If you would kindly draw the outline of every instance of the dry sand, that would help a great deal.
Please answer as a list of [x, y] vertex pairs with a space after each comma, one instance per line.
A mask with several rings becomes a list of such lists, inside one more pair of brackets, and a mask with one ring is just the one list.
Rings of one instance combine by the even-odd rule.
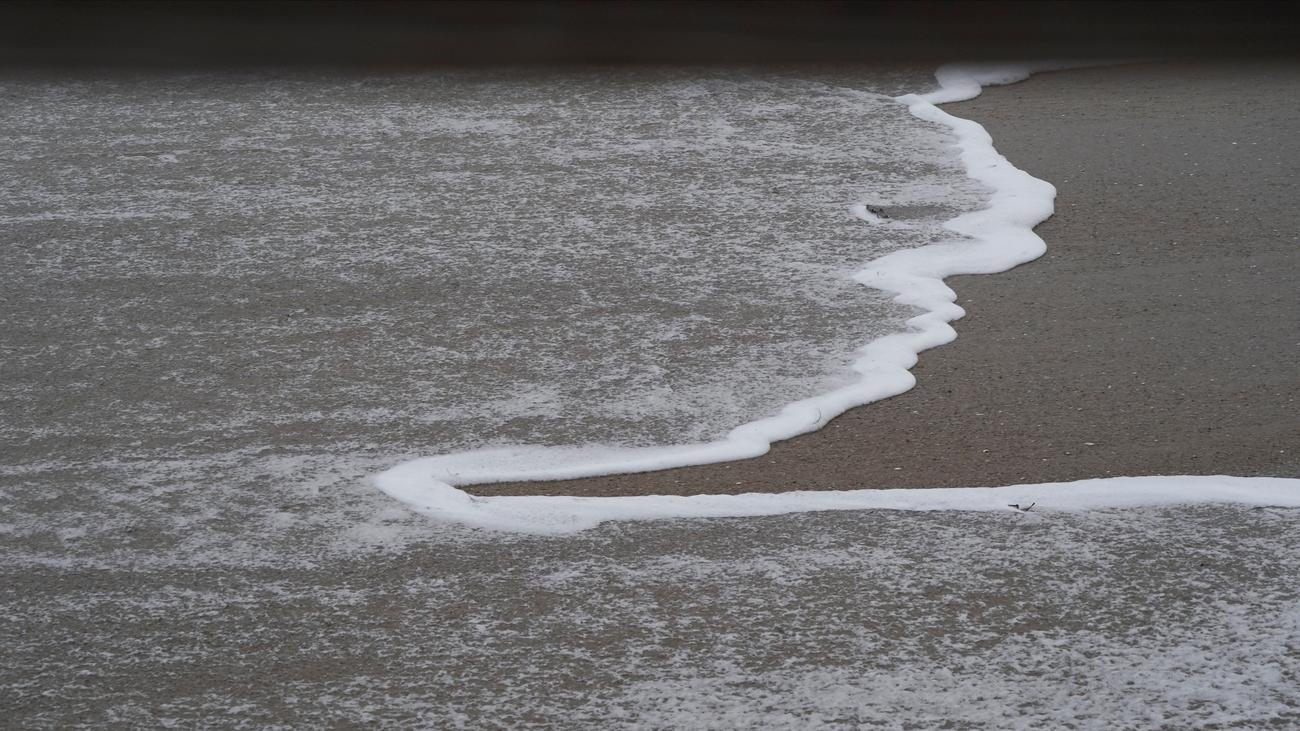
[[1300, 196], [1300, 149], [1295, 112], [1300, 90], [1300, 62], [1224, 65], [1151, 64], [1044, 74], [1010, 87], [990, 89], [976, 101], [948, 106], [949, 112], [982, 122], [1008, 160], [1058, 187], [1056, 215], [1037, 229], [1050, 248], [1044, 258], [1001, 275], [960, 277], [949, 280], [967, 311], [955, 343], [921, 355], [917, 388], [901, 396], [850, 411], [819, 432], [778, 444], [760, 459], [658, 472], [567, 481], [474, 486], [474, 493], [599, 495], [965, 486], [1068, 480], [1113, 475], [1190, 474], [1300, 476], [1300, 371], [1298, 367], [1300, 234], [1294, 203]]

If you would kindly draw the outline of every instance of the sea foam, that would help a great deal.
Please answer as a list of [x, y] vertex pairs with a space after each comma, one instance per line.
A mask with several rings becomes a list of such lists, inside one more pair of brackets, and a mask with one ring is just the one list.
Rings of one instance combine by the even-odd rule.
[[432, 518], [496, 530], [543, 534], [571, 533], [593, 528], [606, 521], [706, 518], [738, 518], [822, 511], [869, 510], [924, 511], [949, 510], [979, 512], [997, 511], [1048, 512], [1117, 508], [1124, 509], [1198, 503], [1215, 503], [1300, 508], [1300, 479], [1213, 476], [1125, 477], [1011, 486], [916, 489], [875, 489], [679, 496], [659, 495], [591, 498], [564, 496], [472, 496], [448, 484], [457, 477], [445, 474], [433, 479], [418, 461], [389, 470], [377, 479], [384, 490]]

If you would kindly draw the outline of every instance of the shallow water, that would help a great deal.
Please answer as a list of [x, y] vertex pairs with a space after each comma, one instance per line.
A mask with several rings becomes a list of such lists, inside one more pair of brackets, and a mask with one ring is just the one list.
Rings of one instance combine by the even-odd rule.
[[[0, 380], [0, 496], [17, 553], [89, 556], [129, 538], [198, 561], [298, 551], [305, 525], [322, 545], [347, 544], [394, 509], [365, 477], [406, 458], [508, 443], [645, 445], [706, 439], [846, 380], [853, 350], [914, 314], [847, 276], [882, 253], [951, 237], [941, 221], [983, 200], [954, 158], [948, 129], [918, 121], [890, 96], [935, 85], [930, 70], [457, 72], [392, 75], [150, 74], [90, 77], [9, 75], [0, 82], [0, 273], [4, 378]], [[849, 213], [854, 202], [869, 202], [892, 220], [873, 226]]]
[[121, 567], [6, 562], [0, 582], [5, 642], [0, 647], [0, 700], [7, 723], [24, 728], [114, 725], [240, 727], [390, 724], [445, 728], [858, 728], [1293, 728], [1300, 720], [1300, 511], [1201, 506], [1069, 513], [844, 512], [741, 519], [612, 524], [575, 536], [547, 538], [478, 533], [447, 524], [396, 550], [371, 550], [301, 561], [235, 566], [188, 565], [142, 551]]
[[[10, 78], [0, 86], [7, 99], [0, 125], [3, 245], [6, 439], [17, 443], [17, 459], [190, 456], [264, 447], [292, 452], [364, 448], [433, 454], [505, 443], [647, 445], [704, 440], [845, 381], [854, 348], [899, 326], [911, 312], [847, 278], [879, 254], [952, 236], [938, 225], [958, 210], [979, 206], [981, 194], [952, 158], [947, 131], [918, 121], [885, 95], [932, 85], [928, 72], [677, 72], [453, 73], [389, 76], [150, 75], [90, 79]], [[869, 226], [847, 210], [863, 200], [894, 213], [893, 226]]]

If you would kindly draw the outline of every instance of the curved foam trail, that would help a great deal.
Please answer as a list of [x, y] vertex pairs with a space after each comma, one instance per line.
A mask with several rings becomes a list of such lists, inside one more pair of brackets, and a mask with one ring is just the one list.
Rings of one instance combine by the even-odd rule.
[[[375, 485], [388, 494], [430, 515], [497, 528], [549, 531], [551, 525], [593, 525], [591, 503], [564, 497], [478, 500], [455, 486], [518, 480], [548, 480], [647, 471], [749, 458], [766, 453], [772, 443], [813, 431], [850, 408], [904, 393], [916, 383], [910, 371], [920, 352], [952, 341], [957, 333], [948, 323], [966, 314], [943, 279], [951, 275], [1002, 272], [1043, 255], [1046, 244], [1031, 229], [1052, 215], [1055, 187], [1014, 167], [996, 151], [988, 134], [978, 123], [949, 115], [935, 105], [977, 97], [983, 86], [1017, 82], [1037, 71], [1079, 66], [1073, 62], [1035, 65], [946, 65], [935, 72], [940, 88], [927, 94], [898, 97], [917, 118], [951, 127], [957, 138], [961, 158], [970, 176], [994, 191], [987, 208], [949, 220], [945, 227], [966, 238], [898, 252], [874, 260], [854, 276], [861, 284], [894, 294], [895, 301], [922, 309], [924, 313], [908, 320], [908, 330], [877, 339], [862, 347], [852, 369], [860, 375], [855, 384], [787, 405], [776, 415], [740, 425], [719, 441], [701, 444], [642, 448], [524, 446], [474, 451], [412, 460], [375, 476]], [[857, 493], [789, 493], [790, 497], [716, 498], [725, 515], [765, 514], [799, 509], [818, 510], [838, 496]], [[605, 503], [621, 517], [686, 517], [713, 500], [660, 497], [641, 502]], [[843, 498], [846, 505], [871, 506], [857, 498]], [[574, 510], [571, 522], [563, 518], [565, 505]]]
[[1215, 476], [1123, 477], [989, 488], [875, 489], [722, 495], [609, 497], [529, 496], [475, 497], [429, 476], [423, 465], [415, 462], [396, 467], [379, 478], [385, 491], [432, 518], [495, 530], [543, 534], [566, 534], [593, 528], [605, 521], [750, 517], [821, 511], [864, 510], [936, 511], [940, 510], [1018, 512], [1026, 508], [1036, 512], [1124, 509], [1168, 505], [1215, 503], [1300, 508], [1300, 479]]

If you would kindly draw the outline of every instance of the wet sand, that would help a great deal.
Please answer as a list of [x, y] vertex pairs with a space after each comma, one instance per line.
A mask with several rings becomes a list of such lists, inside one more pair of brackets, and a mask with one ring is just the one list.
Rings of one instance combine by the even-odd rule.
[[1300, 191], [1300, 144], [1295, 137], [1295, 101], [1300, 94], [1300, 62], [1207, 65], [1151, 64], [1043, 74], [946, 109], [984, 124], [1007, 159], [1058, 187], [1056, 215], [1037, 229], [1050, 249], [1042, 259], [1000, 275], [949, 279], [968, 315], [957, 323], [958, 341], [921, 355], [916, 388], [906, 394], [850, 411], [816, 433], [780, 443], [761, 458], [716, 465], [578, 480], [471, 486], [470, 491], [482, 495], [529, 494], [603, 495], [970, 486], [1070, 480], [1111, 475], [1196, 474], [1300, 476], [1300, 367], [1299, 227], [1293, 205]]

